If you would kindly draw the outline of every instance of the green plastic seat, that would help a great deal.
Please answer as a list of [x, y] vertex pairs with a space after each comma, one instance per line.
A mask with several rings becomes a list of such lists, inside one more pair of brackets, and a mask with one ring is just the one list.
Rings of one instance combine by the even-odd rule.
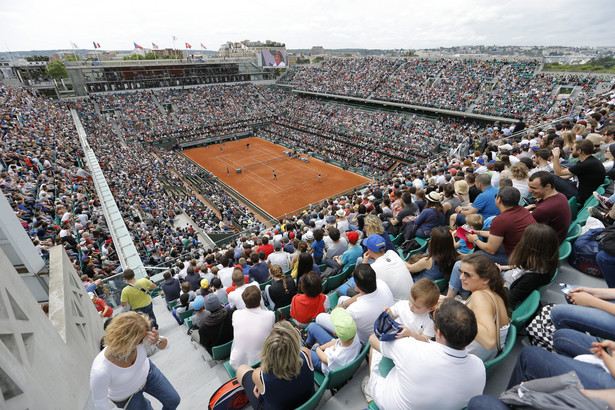
[[429, 241], [427, 240], [422, 239], [418, 238], [414, 238], [421, 246], [418, 248], [409, 252], [406, 254], [400, 249], [398, 249], [401, 258], [406, 261], [410, 258], [409, 257], [415, 254], [419, 253], [423, 253], [425, 250]]
[[513, 311], [511, 321], [512, 325], [519, 329], [526, 326], [529, 321], [530, 317], [535, 313], [539, 306], [541, 296], [539, 290], [535, 290]]
[[581, 235], [582, 229], [581, 225], [580, 224], [575, 222], [575, 223], [571, 224], [568, 232], [566, 236], [565, 240], [571, 243], [572, 243]]
[[570, 255], [572, 250], [572, 246], [570, 242], [569, 241], [565, 241], [560, 245], [559, 250], [559, 261], [560, 265], [566, 261]]
[[571, 221], [575, 221], [576, 217], [577, 219], [578, 211], [578, 207], [577, 200], [575, 196], [573, 196], [573, 197], [568, 200], [570, 201], [568, 201], [571, 212]]
[[273, 278], [272, 278], [267, 281], [263, 283], [259, 284], [261, 292], [262, 290], [263, 292], [266, 286], [271, 284], [273, 280]]
[[177, 315], [180, 322], [183, 323], [185, 319], [191, 317], [194, 313], [194, 309], [189, 309], [189, 310], [182, 312], [178, 313]]
[[510, 353], [513, 349], [515, 344], [517, 332], [517, 328], [514, 326], [510, 326], [508, 332], [506, 339], [506, 344], [504, 349], [499, 355], [492, 359], [485, 362], [484, 363], [485, 368], [487, 373], [487, 377], [492, 374], [495, 369]]
[[233, 342], [232, 340], [222, 345], [212, 347], [212, 352], [211, 356], [213, 360], [224, 360], [230, 357], [231, 350]]
[[189, 318], [184, 319], [184, 323], [187, 328], [190, 329], [192, 326], [192, 317], [187, 317]]
[[[236, 377], [236, 373], [235, 369], [232, 368], [230, 364], [230, 361], [227, 361], [223, 363], [223, 367], [224, 367], [230, 379], [232, 379]], [[253, 368], [257, 368], [259, 365], [260, 367], [260, 360], [250, 366]]]
[[390, 371], [395, 365], [393, 361], [389, 358], [383, 356], [381, 361], [378, 366], [379, 372], [382, 377], [386, 377]]
[[333, 292], [328, 295], [328, 297], [330, 305], [330, 309], [332, 310], [337, 306], [339, 298], [340, 295], [336, 292]]
[[575, 218], [575, 222], [582, 226], [584, 226], [587, 221], [587, 219], [591, 216], [588, 209], [587, 208], [583, 208], [578, 214], [576, 220]]
[[392, 241], [393, 245], [397, 246], [396, 247], [401, 245], [405, 240], [405, 239], [402, 233], [399, 233]]
[[341, 368], [330, 371], [329, 375], [326, 378], [320, 371], [314, 370], [314, 377], [315, 381], [320, 387], [326, 382], [327, 389], [336, 389], [340, 387], [353, 377], [360, 367], [362, 361], [368, 354], [370, 347], [369, 343], [366, 344], [358, 356], [349, 364]]
[[309, 400], [299, 407], [296, 408], [296, 410], [312, 410], [316, 409], [323, 396], [327, 389], [328, 379], [328, 375], [324, 383], [319, 387], [315, 393]]
[[447, 289], [449, 281], [449, 279], [447, 278], [441, 278], [443, 279], [438, 279], [434, 281], [438, 287], [440, 291], [441, 292], [442, 292]]
[[321, 263], [323, 264], [318, 265], [319, 271], [320, 269], [321, 274], [327, 269], [327, 265], [325, 263]]
[[351, 264], [353, 265], [348, 265], [344, 270], [343, 272], [349, 280], [350, 277], [351, 278], [354, 272], [355, 268], [355, 264]]
[[177, 299], [170, 301], [168, 304], [169, 309], [172, 310], [177, 306], [178, 306], [180, 302], [179, 299]]
[[379, 410], [379, 408], [375, 403], [373, 400], [372, 402], [370, 402], [368, 406], [368, 410]]
[[343, 272], [333, 276], [329, 277], [323, 284], [323, 286], [322, 293], [326, 294], [342, 285], [346, 280], [346, 274]]
[[223, 363], [223, 366], [227, 373], [231, 380], [232, 379], [236, 377], [236, 373], [235, 369], [232, 368], [230, 364], [230, 361], [227, 361]]
[[281, 315], [277, 312], [279, 312], [283, 313], [286, 317], [290, 319], [291, 315], [290, 313], [291, 309], [291, 305], [286, 305], [288, 306], [279, 307], [281, 308], [276, 309], [276, 320], [277, 322], [277, 318]]
[[549, 283], [545, 285], [540, 287], [538, 290], [541, 294], [541, 295], [545, 295], [544, 294], [550, 286], [557, 278], [559, 271], [559, 267], [555, 272]]

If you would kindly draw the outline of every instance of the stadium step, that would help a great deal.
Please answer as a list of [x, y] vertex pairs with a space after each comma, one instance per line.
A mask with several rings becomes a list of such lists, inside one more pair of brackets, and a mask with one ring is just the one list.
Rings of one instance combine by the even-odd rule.
[[[178, 392], [181, 398], [179, 409], [205, 408], [211, 396], [228, 378], [221, 363], [214, 362], [204, 348], [191, 341], [191, 337], [186, 334], [187, 330], [185, 326], [179, 326], [168, 310], [163, 298], [159, 296], [152, 299], [154, 310], [159, 326], [159, 331], [161, 335], [169, 339], [169, 347], [165, 350], [156, 352], [150, 358], [168, 379]], [[163, 408], [157, 400], [150, 399], [155, 410]]]

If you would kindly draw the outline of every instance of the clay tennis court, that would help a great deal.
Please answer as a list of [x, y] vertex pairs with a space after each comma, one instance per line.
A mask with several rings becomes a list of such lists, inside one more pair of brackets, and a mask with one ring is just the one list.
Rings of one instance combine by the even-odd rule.
[[[221, 150], [221, 144], [212, 145], [183, 151], [185, 155], [211, 172], [222, 181], [232, 187], [255, 204], [276, 218], [292, 213], [331, 196], [342, 193], [369, 182], [369, 179], [310, 157], [308, 163], [295, 159], [291, 159], [283, 153], [287, 148], [256, 137], [253, 137], [224, 143]], [[236, 174], [234, 170], [242, 168], [242, 173]], [[274, 169], [277, 176], [277, 181], [273, 175]], [[321, 178], [320, 183], [318, 176], [320, 172]], [[245, 146], [249, 143], [249, 151]]]

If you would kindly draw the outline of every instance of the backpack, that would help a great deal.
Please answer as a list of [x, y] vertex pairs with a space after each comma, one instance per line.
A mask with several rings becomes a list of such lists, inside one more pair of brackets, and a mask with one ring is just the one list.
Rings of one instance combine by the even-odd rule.
[[586, 274], [598, 277], [602, 277], [602, 273], [596, 261], [596, 256], [600, 250], [598, 242], [596, 240], [599, 233], [603, 231], [601, 227], [596, 229], [592, 229], [582, 235], [574, 242], [569, 260], [570, 265], [576, 269]]
[[241, 409], [249, 403], [248, 398], [243, 388], [240, 384], [236, 377], [221, 386], [211, 397], [208, 406], [208, 410], [226, 410]]
[[612, 256], [615, 256], [615, 225], [607, 227], [601, 232], [595, 238], [598, 243], [599, 249], [607, 253]]

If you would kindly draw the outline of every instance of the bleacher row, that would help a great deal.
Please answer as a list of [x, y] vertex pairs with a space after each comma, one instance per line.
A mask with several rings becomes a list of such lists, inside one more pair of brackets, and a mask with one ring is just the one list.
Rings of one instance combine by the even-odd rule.
[[[541, 296], [552, 283], [557, 279], [559, 268], [553, 276], [549, 283], [532, 292], [512, 313], [510, 317], [512, 327], [509, 330], [504, 348], [498, 356], [484, 363], [488, 377], [492, 374], [498, 365], [510, 354], [514, 347], [518, 333], [523, 330], [540, 306]], [[315, 409], [327, 389], [334, 394], [347, 383], [360, 368], [369, 350], [369, 343], [362, 350], [359, 356], [349, 364], [339, 369], [331, 371], [327, 377], [315, 370], [315, 381], [318, 386], [316, 393], [311, 400], [304, 404], [300, 409]], [[572, 222], [565, 240], [560, 246], [559, 253], [560, 265], [568, 259], [571, 251], [571, 246], [581, 233], [582, 227], [586, 222], [589, 216], [589, 207], [597, 205], [597, 199], [593, 197], [589, 199], [583, 204], [578, 204], [574, 196], [569, 201], [572, 217]], [[325, 279], [322, 285], [322, 293], [328, 296], [330, 307], [336, 306], [339, 295], [335, 290], [352, 277], [355, 265], [350, 265], [340, 273]], [[230, 341], [222, 345], [213, 347], [211, 357], [212, 361], [221, 362], [230, 379], [235, 377], [235, 373], [228, 360], [233, 342]], [[404, 241], [403, 233], [395, 237], [390, 236], [392, 241], [403, 260], [408, 260], [412, 255], [424, 252], [428, 246], [429, 240], [414, 238], [421, 246], [406, 253], [400, 246]], [[177, 314], [179, 318], [189, 330], [192, 326], [192, 315], [195, 310], [188, 310]], [[276, 308], [276, 320], [291, 318], [291, 305]], [[380, 365], [381, 374], [385, 376], [393, 365], [390, 359], [384, 358]], [[440, 279], [435, 281], [442, 293], [448, 288], [448, 279]], [[611, 182], [607, 177], [603, 185], [596, 191], [602, 194]], [[262, 292], [268, 284], [272, 284], [273, 278], [259, 285]], [[168, 304], [169, 311], [178, 305], [177, 300]], [[370, 409], [378, 409], [374, 402], [369, 404]], [[284, 275], [290, 276], [292, 270], [287, 270]], [[321, 271], [325, 271], [326, 265], [319, 266]], [[254, 368], [260, 363], [253, 363]]]
[[[464, 112], [535, 119], [548, 113], [557, 101], [552, 94], [558, 85], [580, 86], [586, 92], [591, 92], [599, 82], [597, 78], [571, 76], [567, 78], [545, 74], [535, 74], [540, 65], [539, 61], [508, 61], [464, 59], [460, 60], [416, 58], [405, 59], [373, 58], [330, 59], [317, 66], [294, 66], [280, 79], [280, 83], [290, 85], [299, 90], [325, 93], [426, 106]], [[557, 105], [558, 112], [567, 108]]]

